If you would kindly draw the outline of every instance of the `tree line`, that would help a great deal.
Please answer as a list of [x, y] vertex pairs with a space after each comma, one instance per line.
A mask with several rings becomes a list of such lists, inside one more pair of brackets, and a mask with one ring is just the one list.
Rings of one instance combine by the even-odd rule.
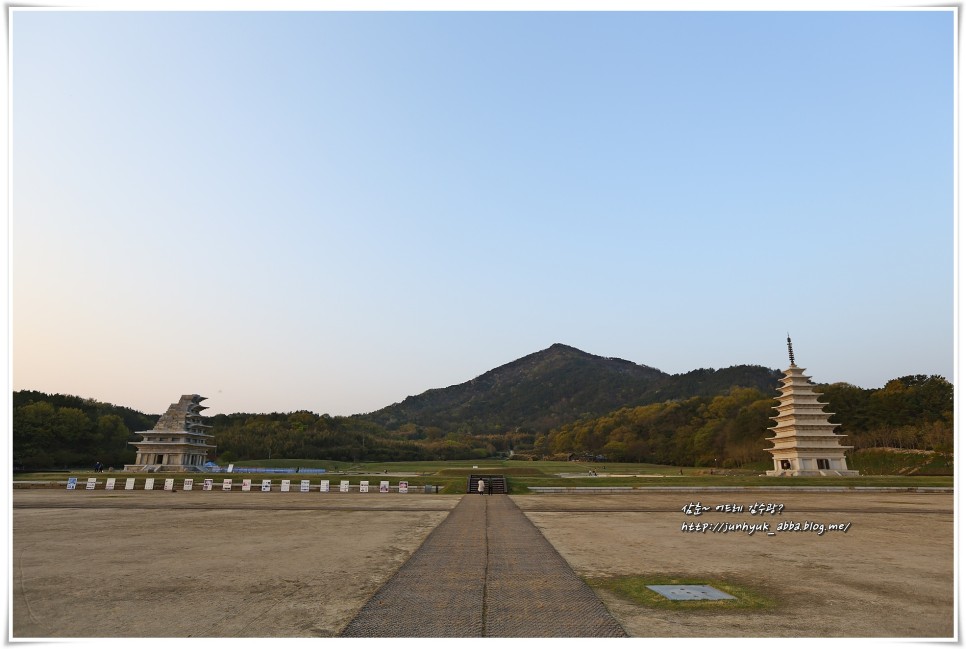
[[[714, 397], [698, 397], [617, 410], [601, 417], [583, 419], [536, 437], [534, 453], [539, 456], [570, 454], [603, 456], [612, 461], [650, 462], [683, 466], [707, 466], [738, 467], [770, 460], [767, 428], [773, 426], [775, 399], [753, 388], [733, 388], [728, 394]], [[949, 453], [953, 451], [953, 386], [941, 376], [912, 375], [891, 380], [882, 389], [865, 389], [845, 383], [816, 386], [831, 415], [829, 421], [840, 425], [834, 432], [848, 436], [844, 443], [857, 449], [879, 447], [927, 450]]]
[[127, 443], [141, 439], [132, 432], [151, 429], [159, 417], [142, 414], [132, 409], [70, 395], [50, 394], [30, 390], [13, 392], [13, 464], [15, 469], [62, 468], [89, 465], [99, 461], [106, 466], [119, 468], [135, 460], [135, 450]]
[[[719, 396], [698, 396], [615, 410], [603, 416], [586, 416], [543, 433], [524, 427], [474, 434], [470, 425], [446, 427], [404, 423], [389, 430], [382, 424], [362, 416], [340, 417], [306, 411], [264, 414], [239, 413], [207, 417], [218, 450], [212, 458], [222, 462], [268, 458], [323, 459], [354, 462], [477, 459], [513, 452], [539, 457], [569, 454], [603, 456], [612, 461], [649, 462], [672, 465], [737, 467], [770, 460], [766, 451], [776, 399], [754, 388], [736, 387]], [[129, 442], [141, 440], [137, 432], [152, 429], [159, 416], [75, 396], [18, 391], [13, 398], [13, 467], [35, 469], [87, 466], [97, 461], [118, 468], [135, 460], [135, 449]], [[879, 389], [865, 389], [845, 383], [818, 386], [839, 433], [848, 435], [845, 444], [861, 449], [875, 446], [953, 452], [953, 386], [941, 376], [910, 375], [894, 379]]]

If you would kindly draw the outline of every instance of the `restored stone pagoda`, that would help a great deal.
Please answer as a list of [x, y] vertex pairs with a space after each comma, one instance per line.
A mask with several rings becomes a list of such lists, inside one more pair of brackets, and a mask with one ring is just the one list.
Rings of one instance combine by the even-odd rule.
[[199, 404], [205, 397], [194, 395], [183, 395], [177, 403], [170, 405], [151, 431], [137, 432], [143, 437], [140, 442], [129, 442], [137, 447], [136, 463], [124, 466], [126, 471], [201, 471], [210, 449], [217, 447], [208, 443], [214, 437], [205, 431], [211, 427], [202, 423], [200, 411], [207, 408]]
[[815, 391], [809, 377], [804, 375], [804, 368], [799, 368], [795, 364], [791, 340], [788, 336], [790, 366], [785, 372], [778, 399], [777, 416], [772, 417], [777, 424], [767, 430], [774, 431], [775, 436], [768, 439], [775, 447], [766, 450], [773, 455], [774, 469], [766, 473], [770, 476], [859, 476], [858, 471], [848, 469], [844, 451], [853, 447], [840, 445], [840, 438], [846, 437], [832, 432], [838, 425], [827, 421], [834, 414], [823, 411], [825, 404], [818, 402], [820, 394]]

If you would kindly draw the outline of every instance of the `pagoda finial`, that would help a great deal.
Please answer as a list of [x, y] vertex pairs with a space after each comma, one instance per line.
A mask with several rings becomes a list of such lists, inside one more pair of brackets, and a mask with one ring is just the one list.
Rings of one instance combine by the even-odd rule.
[[795, 366], [794, 354], [793, 351], [792, 342], [788, 333], [786, 333], [789, 357], [791, 366]]

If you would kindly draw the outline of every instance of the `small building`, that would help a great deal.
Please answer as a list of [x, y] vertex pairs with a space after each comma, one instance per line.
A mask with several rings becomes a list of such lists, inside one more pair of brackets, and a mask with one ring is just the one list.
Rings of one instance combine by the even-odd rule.
[[169, 406], [152, 430], [136, 433], [142, 436], [142, 441], [128, 442], [137, 448], [136, 462], [125, 466], [125, 471], [171, 471], [175, 472], [190, 471], [202, 471], [209, 454], [216, 446], [209, 443], [214, 437], [207, 432], [211, 427], [203, 423], [200, 412], [207, 408], [199, 404], [206, 398], [196, 394], [182, 396], [178, 402]]
[[823, 411], [825, 404], [818, 401], [820, 394], [815, 391], [809, 377], [804, 375], [804, 368], [799, 368], [795, 364], [791, 340], [787, 338], [790, 366], [786, 371], [780, 389], [779, 404], [775, 409], [779, 412], [774, 418], [776, 425], [768, 429], [774, 432], [775, 436], [767, 439], [775, 445], [767, 450], [773, 457], [774, 469], [766, 473], [771, 476], [859, 476], [858, 471], [848, 469], [844, 451], [853, 447], [840, 445], [840, 439], [846, 436], [832, 432], [838, 425], [827, 421], [834, 414]]

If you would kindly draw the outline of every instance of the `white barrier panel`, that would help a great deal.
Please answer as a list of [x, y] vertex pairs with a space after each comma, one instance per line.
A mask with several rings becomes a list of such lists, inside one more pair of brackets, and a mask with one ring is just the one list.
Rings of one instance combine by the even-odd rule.
[[272, 481], [269, 479], [263, 479], [262, 482], [261, 489], [263, 492], [267, 492], [271, 491], [271, 485]]
[[290, 488], [291, 481], [289, 480], [282, 480], [281, 483], [281, 491], [284, 492], [289, 492]]
[[212, 490], [213, 486], [213, 479], [204, 479], [203, 485], [203, 489], [204, 491], [208, 491]]
[[228, 478], [223, 480], [223, 484], [222, 487], [223, 491], [231, 491], [232, 487], [232, 479]]
[[309, 492], [310, 488], [310, 481], [308, 480], [301, 480], [300, 485], [300, 492]]
[[409, 493], [408, 492], [408, 482], [406, 481], [400, 481], [399, 484], [398, 489], [398, 493], [403, 494]]
[[359, 489], [360, 493], [368, 493], [369, 489], [369, 482], [367, 481], [360, 481]]
[[76, 489], [77, 479], [76, 477], [72, 477], [68, 479], [67, 488], [67, 490], [74, 490]]
[[173, 491], [174, 487], [174, 479], [172, 478], [167, 478], [169, 479], [165, 479], [164, 484], [164, 488], [163, 486], [164, 491]]
[[147, 490], [152, 490], [154, 489], [154, 485], [155, 479], [153, 478], [148, 478], [145, 480], [145, 484], [144, 489]]
[[249, 492], [251, 488], [251, 479], [243, 479], [242, 482], [242, 491], [245, 492]]
[[342, 480], [344, 481], [340, 481], [340, 492], [348, 492], [349, 490], [349, 481], [347, 480]]
[[87, 491], [88, 490], [94, 490], [96, 485], [96, 478], [92, 477], [88, 478], [86, 486]]
[[389, 493], [389, 482], [387, 481], [380, 481], [379, 489], [379, 493]]
[[106, 482], [105, 489], [108, 490], [114, 490], [115, 488], [116, 479], [114, 478], [108, 478]]
[[328, 480], [324, 480], [320, 481], [320, 493], [325, 492], [329, 492], [330, 485], [330, 481]]
[[189, 491], [193, 490], [193, 479], [191, 478], [186, 478], [183, 482], [183, 490], [185, 491]]
[[134, 490], [135, 488], [135, 478], [127, 478], [125, 482], [125, 490]]

